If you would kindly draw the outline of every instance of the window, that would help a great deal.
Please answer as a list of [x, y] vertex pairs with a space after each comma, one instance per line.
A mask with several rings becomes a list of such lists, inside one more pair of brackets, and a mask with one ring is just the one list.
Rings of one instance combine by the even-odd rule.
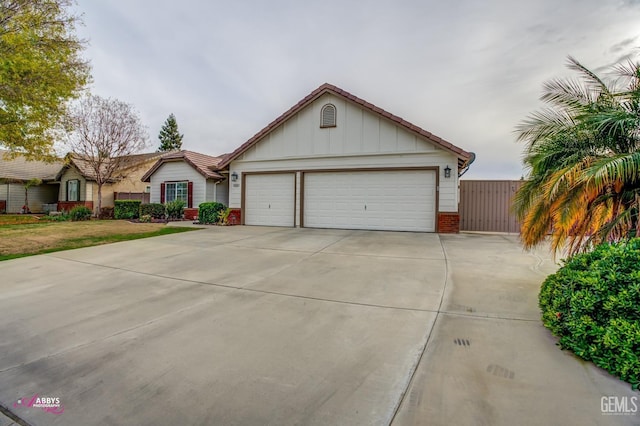
[[336, 107], [331, 104], [327, 104], [322, 107], [321, 112], [321, 123], [320, 128], [332, 127], [336, 127]]
[[171, 202], [177, 200], [182, 200], [186, 204], [188, 204], [188, 182], [173, 182], [165, 184], [165, 202]]
[[75, 179], [77, 180], [71, 180], [67, 181], [67, 201], [80, 201], [79, 190], [80, 184], [79, 180]]

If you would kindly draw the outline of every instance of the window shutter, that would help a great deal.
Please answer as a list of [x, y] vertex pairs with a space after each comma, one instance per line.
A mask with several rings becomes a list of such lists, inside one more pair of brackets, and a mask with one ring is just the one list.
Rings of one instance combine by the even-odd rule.
[[189, 181], [188, 184], [187, 204], [188, 208], [192, 208], [193, 206], [193, 199], [192, 201], [193, 195], [193, 182]]
[[65, 201], [70, 201], [69, 198], [69, 183], [68, 179], [65, 183], [65, 198], [64, 196]]
[[165, 203], [165, 184], [163, 181], [160, 186], [160, 203], [163, 204]]
[[74, 200], [78, 202], [81, 201], [81, 181], [79, 180], [77, 180], [77, 200]]

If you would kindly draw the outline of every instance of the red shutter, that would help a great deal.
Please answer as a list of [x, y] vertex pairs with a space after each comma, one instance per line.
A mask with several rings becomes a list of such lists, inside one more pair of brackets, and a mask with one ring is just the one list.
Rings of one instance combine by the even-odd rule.
[[163, 181], [160, 186], [160, 203], [163, 204], [165, 203], [165, 184]]
[[193, 199], [192, 201], [193, 195], [193, 182], [189, 181], [188, 184], [188, 199], [187, 206], [188, 208], [192, 208], [193, 206]]

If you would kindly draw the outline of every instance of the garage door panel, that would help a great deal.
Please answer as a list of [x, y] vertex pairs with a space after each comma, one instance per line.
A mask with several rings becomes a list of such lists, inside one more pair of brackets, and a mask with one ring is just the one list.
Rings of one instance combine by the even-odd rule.
[[267, 174], [247, 175], [245, 182], [245, 201], [244, 212], [246, 225], [281, 226], [294, 226], [295, 202], [295, 175], [290, 173], [285, 174]]
[[304, 222], [305, 227], [358, 229], [416, 231], [431, 232], [435, 231], [435, 172], [423, 170], [419, 171], [408, 171], [342, 172], [315, 173], [311, 172], [305, 173]]

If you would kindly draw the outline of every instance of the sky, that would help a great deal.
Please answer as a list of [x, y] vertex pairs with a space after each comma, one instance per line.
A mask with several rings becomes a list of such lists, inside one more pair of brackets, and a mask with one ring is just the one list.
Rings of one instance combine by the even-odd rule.
[[607, 77], [613, 63], [630, 58], [640, 59], [640, 0], [468, 0], [446, 1], [418, 0], [290, 0], [252, 1], [78, 0], [75, 9], [83, 18], [76, 34], [88, 41], [84, 56], [91, 62], [93, 79], [91, 93], [132, 103], [147, 127], [151, 152], [159, 146], [157, 135], [170, 112], [176, 116], [185, 149], [215, 155], [229, 153], [323, 83], [331, 83], [406, 120], [476, 155], [477, 159], [464, 178], [475, 179], [518, 179], [525, 173], [521, 161], [524, 144], [517, 141], [516, 126], [543, 105], [539, 99], [544, 81], [573, 75], [565, 66], [569, 54], [591, 69]]

